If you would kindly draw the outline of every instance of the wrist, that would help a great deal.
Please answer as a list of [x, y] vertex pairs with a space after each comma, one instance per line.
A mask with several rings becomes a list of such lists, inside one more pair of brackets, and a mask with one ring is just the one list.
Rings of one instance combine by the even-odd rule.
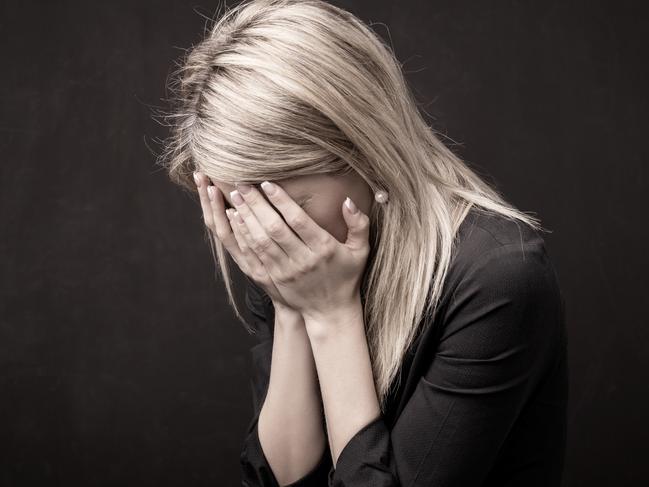
[[277, 303], [273, 302], [273, 306], [275, 311], [275, 326], [283, 328], [304, 328], [304, 320], [301, 313], [292, 308], [289, 307], [282, 303]]
[[360, 329], [364, 332], [364, 311], [360, 299], [359, 299], [324, 313], [305, 313], [303, 316], [305, 327], [311, 340], [322, 341], [338, 336], [348, 334]]

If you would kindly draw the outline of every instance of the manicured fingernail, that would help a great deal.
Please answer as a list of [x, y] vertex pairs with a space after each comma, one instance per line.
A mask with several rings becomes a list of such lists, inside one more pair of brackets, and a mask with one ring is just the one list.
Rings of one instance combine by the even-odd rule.
[[251, 190], [252, 186], [248, 184], [241, 184], [237, 183], [236, 186], [237, 190], [242, 194], [246, 194]]
[[241, 216], [238, 211], [235, 210], [233, 213], [233, 216], [236, 221], [241, 224], [245, 223], [244, 222], [243, 218]]
[[235, 205], [240, 205], [244, 203], [243, 197], [241, 195], [238, 190], [233, 190], [230, 194], [232, 200]]
[[201, 186], [199, 185], [201, 184], [199, 174], [196, 172], [193, 173], [193, 174], [195, 182], [197, 186]]
[[267, 181], [261, 182], [261, 186], [265, 193], [270, 196], [271, 195], [275, 193], [276, 187], [275, 185]]
[[214, 199], [214, 186], [211, 185], [207, 187], [208, 196], [211, 201]]
[[356, 214], [358, 211], [358, 209], [352, 200], [348, 197], [347, 198], [345, 201], [345, 204], [352, 214]]

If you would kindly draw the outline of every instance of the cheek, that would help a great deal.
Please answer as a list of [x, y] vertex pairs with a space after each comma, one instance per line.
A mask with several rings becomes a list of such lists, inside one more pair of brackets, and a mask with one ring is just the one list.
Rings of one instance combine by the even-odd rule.
[[306, 210], [310, 217], [321, 227], [333, 236], [340, 242], [342, 243], [346, 242], [348, 229], [342, 214], [342, 208], [337, 209], [335, 205], [330, 205], [325, 208], [315, 207]]

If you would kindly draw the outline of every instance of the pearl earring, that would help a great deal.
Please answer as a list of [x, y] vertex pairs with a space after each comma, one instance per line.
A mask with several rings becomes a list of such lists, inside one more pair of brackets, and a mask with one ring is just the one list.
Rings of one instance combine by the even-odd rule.
[[375, 199], [377, 202], [382, 204], [387, 202], [388, 200], [388, 194], [385, 190], [380, 190], [375, 192]]

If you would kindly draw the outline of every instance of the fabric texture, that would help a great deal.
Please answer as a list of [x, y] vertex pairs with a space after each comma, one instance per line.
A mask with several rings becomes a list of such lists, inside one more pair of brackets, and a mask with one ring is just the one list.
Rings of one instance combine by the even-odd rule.
[[[566, 445], [566, 412], [568, 395], [565, 308], [557, 276], [540, 235], [526, 225], [472, 209], [461, 226], [436, 318], [424, 317], [423, 330], [403, 359], [399, 382], [390, 395], [385, 413], [360, 429], [342, 449], [334, 469], [328, 444], [318, 465], [291, 487], [312, 486], [342, 487], [451, 486], [560, 486]], [[254, 415], [246, 434], [240, 458], [243, 486], [278, 486], [258, 440], [257, 421], [267, 387], [271, 362], [274, 310], [270, 298], [250, 280], [246, 292], [246, 304], [251, 313], [259, 341], [251, 350], [254, 374], [252, 380]]]

